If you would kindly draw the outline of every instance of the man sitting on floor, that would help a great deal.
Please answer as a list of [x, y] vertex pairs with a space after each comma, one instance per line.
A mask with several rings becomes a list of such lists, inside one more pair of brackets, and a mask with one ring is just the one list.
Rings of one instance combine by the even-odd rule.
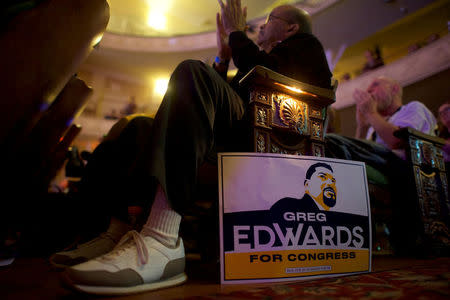
[[[415, 190], [412, 175], [408, 168], [407, 164], [404, 160], [405, 154], [401, 147], [401, 140], [394, 136], [394, 132], [401, 127], [409, 127], [434, 136], [434, 130], [436, 126], [436, 120], [433, 114], [421, 102], [415, 101], [402, 105], [402, 88], [396, 81], [383, 77], [373, 79], [366, 91], [356, 89], [353, 95], [356, 105], [356, 115], [357, 125], [355, 139], [334, 134], [325, 135], [326, 156], [331, 157], [351, 160], [362, 161], [386, 175], [390, 183], [393, 202], [394, 222], [391, 241], [399, 253], [407, 251], [412, 253], [418, 229], [416, 219], [418, 213], [413, 202], [415, 198]], [[362, 139], [365, 135], [366, 139]]]
[[[322, 45], [311, 33], [311, 22], [307, 13], [289, 5], [276, 7], [262, 26], [257, 41], [262, 51], [246, 36], [246, 8], [242, 9], [239, 0], [230, 0], [225, 4], [220, 1], [221, 13], [217, 17], [217, 31], [219, 55], [214, 69], [199, 61], [186, 61], [181, 63], [173, 73], [166, 93], [149, 131], [139, 142], [138, 151], [130, 165], [129, 174], [140, 174], [138, 183], [122, 201], [125, 210], [129, 199], [141, 201], [143, 208], [152, 204], [149, 218], [141, 232], [129, 231], [113, 250], [103, 247], [104, 255], [93, 258], [100, 253], [78, 250], [79, 258], [89, 261], [67, 268], [65, 274], [66, 281], [77, 289], [86, 292], [100, 294], [124, 294], [140, 292], [181, 284], [187, 279], [184, 270], [185, 254], [182, 240], [178, 234], [182, 215], [193, 202], [192, 196], [195, 188], [198, 168], [207, 158], [213, 156], [218, 146], [225, 147], [231, 151], [243, 151], [235, 142], [239, 133], [235, 126], [245, 117], [245, 108], [248, 101], [246, 91], [236, 92], [240, 78], [258, 64], [298, 80], [325, 88], [330, 88], [331, 76]], [[238, 68], [238, 72], [230, 85], [223, 79], [230, 57]], [[69, 253], [58, 254], [70, 257], [72, 262], [78, 259]], [[96, 248], [90, 242], [86, 249]], [[147, 178], [149, 183], [140, 184]], [[110, 199], [104, 199], [106, 206]], [[157, 179], [154, 184], [151, 178]]]

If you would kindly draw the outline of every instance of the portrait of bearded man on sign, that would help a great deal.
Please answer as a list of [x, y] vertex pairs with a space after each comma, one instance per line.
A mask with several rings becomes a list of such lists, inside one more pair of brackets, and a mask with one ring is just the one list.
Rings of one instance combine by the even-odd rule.
[[294, 210], [297, 211], [301, 210], [306, 212], [319, 211], [327, 211], [336, 205], [337, 199], [337, 193], [336, 180], [334, 176], [332, 167], [326, 163], [320, 162], [312, 165], [307, 170], [304, 182], [305, 192], [302, 198], [300, 199], [288, 197], [281, 199], [274, 204], [271, 208], [272, 212], [290, 211]]
[[304, 182], [305, 188], [305, 193], [315, 200], [316, 204], [320, 204], [319, 208], [327, 211], [328, 210], [336, 205], [337, 191], [336, 184], [336, 180], [333, 174], [333, 170], [329, 164], [323, 163], [317, 163], [310, 166], [306, 173], [306, 178]]

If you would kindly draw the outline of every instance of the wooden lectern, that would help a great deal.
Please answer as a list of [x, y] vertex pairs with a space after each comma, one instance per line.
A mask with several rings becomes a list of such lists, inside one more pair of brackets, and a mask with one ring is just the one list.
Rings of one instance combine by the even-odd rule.
[[256, 152], [302, 155], [324, 156], [324, 132], [326, 128], [327, 110], [328, 106], [335, 102], [335, 91], [337, 87], [337, 80], [333, 85], [333, 89], [326, 89], [300, 82], [261, 66], [256, 66], [240, 81], [240, 85], [248, 88], [250, 92], [249, 117], [251, 129], [252, 143], [250, 150]]

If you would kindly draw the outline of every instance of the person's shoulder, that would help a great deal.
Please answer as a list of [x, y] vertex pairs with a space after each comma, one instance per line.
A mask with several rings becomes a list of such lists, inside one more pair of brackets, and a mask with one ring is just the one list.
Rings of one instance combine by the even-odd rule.
[[437, 123], [436, 117], [434, 115], [426, 106], [425, 104], [419, 101], [412, 101], [402, 106], [401, 110], [393, 116], [392, 121], [394, 124], [400, 127], [406, 127], [408, 126], [425, 133], [429, 134], [434, 135], [434, 129]]
[[272, 206], [273, 208], [276, 205], [284, 204], [285, 203], [299, 203], [297, 202], [301, 200], [299, 199], [290, 197], [286, 197], [284, 198], [283, 198], [274, 203]]
[[308, 33], [297, 33], [285, 40], [288, 42], [297, 42], [314, 45], [317, 44], [321, 44], [317, 37], [312, 34]]
[[287, 211], [312, 210], [316, 210], [317, 206], [314, 201], [309, 195], [305, 194], [301, 199], [288, 197], [282, 198], [272, 205], [271, 210], [274, 211], [274, 210], [279, 211]]
[[415, 100], [413, 101], [412, 101], [404, 105], [405, 107], [416, 108], [423, 108], [427, 109], [425, 105], [422, 102]]
[[300, 199], [288, 197], [286, 197], [279, 200], [272, 205], [270, 209], [273, 210], [278, 210], [285, 207], [295, 205], [299, 203]]
[[432, 113], [425, 104], [419, 101], [411, 101], [403, 106], [405, 111], [414, 112], [423, 112], [428, 114], [432, 114]]
[[321, 43], [314, 35], [307, 33], [297, 33], [280, 43], [275, 47], [273, 51], [279, 54], [285, 55], [287, 53], [295, 53], [297, 58], [311, 57], [311, 56], [315, 57], [325, 52]]

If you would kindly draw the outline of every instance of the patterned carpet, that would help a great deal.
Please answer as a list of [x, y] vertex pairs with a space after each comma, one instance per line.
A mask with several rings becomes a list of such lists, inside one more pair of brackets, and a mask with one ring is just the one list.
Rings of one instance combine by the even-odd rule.
[[265, 287], [254, 288], [244, 291], [238, 291], [227, 293], [219, 293], [214, 295], [186, 298], [191, 300], [224, 299], [228, 300], [241, 299], [262, 299], [266, 300], [289, 299], [405, 299], [450, 299], [450, 258], [440, 258], [427, 265], [373, 273], [367, 274], [316, 280], [312, 281], [280, 284], [276, 285], [272, 284]]

